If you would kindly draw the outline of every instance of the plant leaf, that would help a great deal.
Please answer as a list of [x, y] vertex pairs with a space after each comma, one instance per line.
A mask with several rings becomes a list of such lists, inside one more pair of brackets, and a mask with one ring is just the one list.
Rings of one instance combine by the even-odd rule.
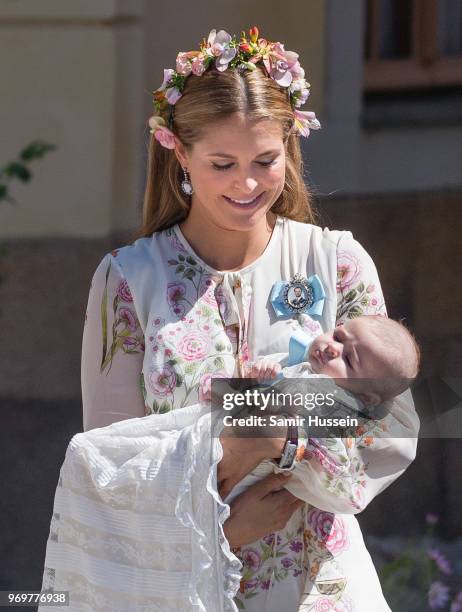
[[41, 158], [48, 152], [53, 151], [57, 149], [56, 145], [38, 140], [34, 141], [21, 151], [20, 155], [20, 159], [24, 161], [28, 162], [34, 159]]
[[5, 168], [5, 175], [11, 178], [15, 177], [23, 182], [28, 182], [32, 175], [26, 166], [18, 162], [10, 162]]

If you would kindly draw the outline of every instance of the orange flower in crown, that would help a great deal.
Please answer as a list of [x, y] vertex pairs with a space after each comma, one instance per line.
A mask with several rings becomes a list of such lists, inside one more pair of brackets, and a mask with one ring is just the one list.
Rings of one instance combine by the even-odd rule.
[[[162, 85], [153, 92], [153, 101], [156, 113], [148, 120], [151, 134], [166, 148], [175, 149], [174, 135], [171, 130], [173, 119], [173, 107], [181, 97], [188, 75], [201, 76], [211, 65], [221, 72], [228, 69], [245, 70], [255, 70], [258, 63], [262, 64], [268, 77], [276, 81], [280, 86], [288, 89], [291, 104], [294, 111], [294, 122], [296, 133], [307, 138], [311, 129], [319, 129], [321, 126], [314, 112], [297, 110], [307, 101], [310, 85], [305, 79], [305, 72], [298, 60], [298, 54], [292, 51], [285, 51], [283, 43], [270, 41], [259, 36], [259, 29], [255, 26], [248, 31], [248, 38], [242, 30], [240, 41], [223, 30], [211, 30], [207, 39], [203, 39], [198, 50], [178, 52], [175, 69], [164, 69], [164, 77]], [[169, 109], [168, 126], [159, 113]]]

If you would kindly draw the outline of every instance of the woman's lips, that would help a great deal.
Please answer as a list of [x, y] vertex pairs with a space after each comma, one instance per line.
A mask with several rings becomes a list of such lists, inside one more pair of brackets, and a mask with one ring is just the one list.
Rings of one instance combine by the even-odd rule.
[[242, 204], [235, 202], [226, 196], [223, 196], [226, 201], [232, 205], [237, 208], [244, 209], [250, 209], [256, 206], [260, 203], [265, 192], [263, 192], [257, 196], [254, 201], [251, 202], [247, 204]]

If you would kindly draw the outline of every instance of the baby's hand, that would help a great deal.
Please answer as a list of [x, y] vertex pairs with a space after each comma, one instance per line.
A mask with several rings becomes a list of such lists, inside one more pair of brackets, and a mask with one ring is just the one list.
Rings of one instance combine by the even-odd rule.
[[267, 379], [273, 379], [277, 377], [282, 370], [281, 365], [277, 362], [272, 362], [264, 359], [258, 360], [260, 361], [246, 363], [244, 366], [244, 378], [256, 378], [260, 382]]

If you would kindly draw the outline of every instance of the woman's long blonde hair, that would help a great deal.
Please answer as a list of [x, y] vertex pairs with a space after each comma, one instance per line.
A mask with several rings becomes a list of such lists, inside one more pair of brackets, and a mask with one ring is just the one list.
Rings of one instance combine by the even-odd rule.
[[[207, 70], [200, 76], [192, 75], [188, 76], [182, 95], [174, 107], [174, 120], [171, 129], [189, 153], [195, 143], [203, 137], [204, 131], [216, 121], [224, 120], [234, 113], [244, 114], [250, 121], [269, 120], [279, 121], [282, 127], [286, 154], [286, 173], [283, 191], [270, 210], [275, 214], [308, 223], [314, 223], [316, 218], [312, 207], [310, 194], [303, 180], [303, 162], [298, 135], [294, 131], [294, 113], [290, 103], [288, 89], [280, 86], [257, 66], [256, 70], [241, 72], [232, 68], [221, 72], [214, 67]], [[149, 153], [142, 225], [134, 238], [146, 237], [182, 221], [188, 216], [191, 198], [182, 192], [180, 185], [184, 177], [181, 166], [173, 150], [164, 147], [151, 135], [149, 146]]]

